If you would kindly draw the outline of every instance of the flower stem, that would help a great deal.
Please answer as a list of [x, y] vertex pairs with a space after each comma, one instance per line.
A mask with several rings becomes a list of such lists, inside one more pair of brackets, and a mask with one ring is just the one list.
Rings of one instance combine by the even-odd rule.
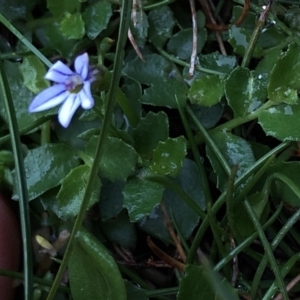
[[75, 221], [65, 253], [52, 287], [46, 300], [52, 300], [54, 297], [64, 272], [66, 268], [74, 246], [76, 241], [76, 234], [82, 225], [91, 195], [92, 195], [94, 183], [97, 177], [98, 170], [103, 153], [104, 148], [103, 146], [107, 137], [110, 127], [113, 111], [116, 101], [116, 94], [120, 79], [124, 54], [124, 49], [127, 38], [127, 33], [129, 28], [131, 11], [132, 4], [132, 0], [123, 0], [118, 38], [115, 60], [114, 65], [114, 70], [108, 94], [108, 102], [104, 118], [95, 153], [94, 161], [90, 172], [88, 181], [79, 213]]
[[23, 153], [15, 110], [14, 105], [4, 67], [1, 58], [0, 60], [0, 91], [1, 91], [7, 117], [7, 121], [9, 129], [12, 148], [14, 155], [16, 178], [16, 187], [19, 197], [19, 209], [20, 213], [22, 237], [23, 251], [24, 279], [24, 299], [29, 300], [33, 299], [33, 280], [32, 269], [33, 265], [32, 260], [31, 237], [28, 198], [26, 176], [24, 164]]

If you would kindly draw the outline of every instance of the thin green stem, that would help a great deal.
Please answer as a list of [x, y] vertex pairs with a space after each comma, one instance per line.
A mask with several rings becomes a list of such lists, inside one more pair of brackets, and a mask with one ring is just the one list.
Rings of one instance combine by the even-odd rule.
[[[297, 253], [291, 257], [283, 266], [281, 270], [281, 274], [283, 278], [284, 278], [300, 259], [300, 253]], [[277, 287], [274, 281], [271, 286], [270, 286], [268, 290], [265, 294], [262, 300], [268, 300], [274, 297], [274, 295], [277, 291]]]
[[240, 234], [237, 228], [234, 216], [234, 209], [235, 209], [233, 204], [234, 188], [234, 184], [236, 176], [238, 170], [238, 166], [236, 164], [232, 169], [229, 177], [226, 195], [226, 214], [228, 221], [229, 226], [233, 236], [235, 239], [240, 240]]
[[[171, 55], [167, 52], [160, 48], [157, 48], [157, 51], [164, 57], [173, 62], [177, 64], [185, 67], [189, 67], [189, 63], [187, 63]], [[198, 65], [195, 66], [195, 67], [197, 70], [207, 74], [225, 75], [227, 74], [220, 72], [204, 68]]]
[[231, 171], [231, 169], [226, 160], [209, 134], [199, 121], [192, 110], [188, 105], [186, 108], [186, 110], [187, 112], [194, 122], [201, 134], [203, 136], [206, 143], [211, 149], [217, 158], [219, 162], [222, 166], [227, 175], [230, 175]]
[[46, 57], [21, 34], [5, 17], [1, 14], [0, 15], [0, 22], [12, 32], [22, 43], [26, 46], [46, 65], [50, 68], [52, 65], [52, 64]]
[[[283, 143], [278, 146], [265, 155], [261, 158], [246, 172], [237, 179], [235, 183], [235, 189], [243, 183], [259, 168], [268, 161], [270, 157], [279, 153], [291, 144], [288, 141], [287, 143]], [[198, 247], [205, 232], [209, 224], [208, 220], [209, 219], [205, 218], [199, 228], [194, 239], [190, 250], [188, 254], [187, 261], [188, 264], [192, 264]], [[226, 201], [225, 195], [226, 197], [226, 192], [224, 192], [213, 205], [212, 211], [215, 215]]]
[[267, 15], [270, 8], [270, 3], [265, 10], [260, 15], [253, 33], [251, 37], [247, 48], [246, 49], [245, 54], [242, 61], [241, 66], [244, 67], [248, 67], [249, 64], [254, 50], [259, 37], [262, 31]]
[[163, 1], [156, 3], [147, 5], [143, 7], [143, 10], [146, 11], [156, 9], [160, 7], [165, 6], [172, 3], [176, 1], [177, 0], [163, 0]]
[[[300, 210], [299, 208], [290, 219], [284, 225], [274, 238], [271, 244], [271, 249], [274, 251], [285, 236], [299, 219], [300, 215]], [[251, 298], [254, 299], [258, 288], [261, 281], [261, 278], [266, 267], [268, 262], [268, 257], [266, 253], [260, 262], [254, 277], [253, 280], [251, 288]]]
[[288, 300], [289, 298], [287, 294], [286, 288], [280, 271], [270, 245], [265, 235], [261, 225], [253, 209], [249, 203], [247, 199], [244, 202], [245, 207], [252, 222], [255, 227], [259, 237], [261, 241], [273, 271], [279, 288], [284, 300]]
[[46, 122], [42, 125], [41, 132], [41, 145], [44, 145], [50, 143], [51, 127], [51, 122], [50, 120]]
[[[24, 274], [12, 271], [1, 269], [0, 270], [0, 275], [3, 276], [18, 279], [23, 280], [24, 278]], [[33, 277], [33, 279], [34, 283], [47, 287], [51, 287], [53, 283], [53, 281], [37, 277]], [[68, 293], [70, 293], [70, 288], [66, 286], [60, 285], [58, 289], [63, 292]]]
[[231, 120], [221, 125], [216, 127], [209, 132], [222, 131], [230, 131], [235, 128], [241, 125], [250, 121], [254, 120], [259, 117], [260, 112], [271, 107], [275, 104], [270, 101], [265, 102], [263, 105], [256, 110], [250, 114], [249, 114], [246, 116], [242, 117], [238, 117]]
[[108, 101], [104, 118], [95, 153], [94, 160], [90, 173], [82, 203], [80, 209], [70, 236], [68, 244], [62, 261], [52, 287], [46, 300], [52, 300], [54, 297], [64, 272], [66, 268], [76, 240], [76, 233], [80, 228], [84, 219], [90, 198], [92, 194], [95, 181], [97, 177], [98, 170], [103, 154], [104, 147], [103, 146], [107, 137], [110, 127], [112, 116], [116, 101], [117, 88], [119, 84], [124, 56], [124, 49], [127, 39], [127, 35], [129, 27], [132, 3], [132, 0], [123, 0], [123, 4], [121, 10], [121, 15], [117, 46], [113, 73], [108, 94]]
[[24, 279], [24, 298], [27, 300], [33, 299], [33, 280], [32, 269], [33, 265], [32, 260], [31, 237], [29, 211], [26, 176], [23, 157], [23, 153], [15, 110], [7, 78], [5, 72], [2, 60], [0, 58], [0, 91], [1, 91], [7, 117], [7, 121], [10, 133], [12, 149], [14, 154], [14, 158], [17, 184], [16, 185], [19, 197], [19, 209], [20, 213], [22, 237], [23, 251]]
[[[235, 248], [221, 260], [215, 265], [214, 269], [215, 271], [219, 271], [237, 255], [241, 252], [247, 247], [258, 237], [258, 234], [259, 233], [255, 232], [243, 241]], [[269, 220], [262, 226], [263, 230], [264, 230], [271, 226], [277, 219], [283, 207], [283, 202], [281, 202], [276, 210]]]
[[[275, 21], [276, 26], [286, 33], [287, 35], [292, 36], [294, 41], [300, 46], [300, 39], [297, 35], [293, 33], [294, 32], [282, 22], [271, 12], [268, 15], [268, 19], [272, 21]], [[261, 6], [259, 6], [253, 3], [253, 1], [251, 1], [250, 6], [255, 12], [260, 13], [261, 13], [262, 9]], [[234, 0], [234, 2], [244, 5], [244, 0]]]
[[[27, 133], [41, 125], [48, 121], [51, 117], [49, 115], [48, 117], [44, 117], [39, 119], [33, 123], [29, 126], [19, 131], [19, 134], [22, 135]], [[7, 135], [0, 138], [0, 147], [3, 144], [7, 143], [10, 140], [11, 136], [10, 134]]]

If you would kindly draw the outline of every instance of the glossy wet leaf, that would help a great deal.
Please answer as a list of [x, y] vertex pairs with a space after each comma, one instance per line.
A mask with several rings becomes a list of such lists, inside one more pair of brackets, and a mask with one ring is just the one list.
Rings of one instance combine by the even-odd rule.
[[279, 104], [269, 108], [260, 112], [258, 119], [259, 124], [260, 124], [267, 135], [272, 136], [280, 140], [285, 141], [300, 141], [300, 129], [299, 125], [300, 111], [300, 106], [298, 105]]
[[44, 65], [37, 57], [32, 55], [24, 58], [21, 65], [20, 66], [20, 71], [23, 77], [23, 81], [25, 86], [34, 93], [36, 94], [46, 88], [49, 87], [49, 81], [45, 80], [44, 77], [47, 71]]
[[[174, 56], [180, 58], [178, 59], [186, 60], [190, 59], [192, 51], [193, 45], [193, 32], [192, 28], [188, 28], [190, 29], [184, 29], [175, 34], [169, 41], [167, 45], [168, 52], [173, 54]], [[201, 51], [206, 41], [207, 35], [206, 29], [204, 28], [200, 28], [198, 29], [197, 38], [197, 53], [198, 55]]]
[[141, 61], [138, 57], [128, 62], [122, 72], [129, 77], [140, 83], [149, 86], [144, 89], [144, 93], [140, 99], [140, 101], [144, 104], [163, 106], [173, 108], [177, 108], [177, 105], [175, 96], [177, 97], [180, 104], [183, 105], [186, 103], [186, 98], [187, 88], [183, 82], [174, 78], [170, 78], [170, 72], [172, 72], [174, 67], [170, 62], [163, 57], [157, 54], [153, 54], [144, 56], [146, 62]]
[[[206, 129], [210, 129], [214, 127], [220, 120], [223, 114], [224, 110], [224, 104], [220, 103], [218, 103], [210, 107], [208, 107], [197, 105], [191, 105], [191, 108], [193, 112], [197, 118]], [[196, 130], [196, 126], [195, 126], [193, 121], [191, 119], [190, 121], [190, 126], [191, 128]]]
[[68, 271], [71, 289], [74, 300], [91, 299], [124, 300], [126, 300], [126, 291], [124, 283], [117, 265], [105, 247], [91, 234], [86, 231], [79, 231], [76, 236], [77, 240], [69, 260], [68, 267]]
[[[133, 173], [137, 160], [137, 155], [133, 147], [126, 143], [122, 140], [114, 137], [107, 137], [104, 147], [103, 157], [99, 166], [100, 174], [108, 179], [112, 181], [119, 180], [125, 180], [129, 175]], [[92, 159], [96, 148], [98, 137], [92, 137], [88, 143], [86, 147], [86, 152], [88, 156]]]
[[188, 299], [190, 300], [209, 299], [222, 300], [226, 299], [237, 300], [238, 298], [234, 293], [232, 288], [222, 277], [217, 274], [210, 271], [210, 272], [204, 269], [203, 266], [188, 265], [186, 269], [185, 274], [180, 283], [179, 290], [177, 298], [179, 300], [184, 300]]
[[[71, 172], [65, 177], [61, 183], [61, 188], [57, 196], [59, 213], [59, 217], [64, 220], [70, 219], [76, 217], [80, 209], [81, 204], [84, 196], [90, 172], [90, 167], [86, 165], [81, 165], [71, 170]], [[100, 179], [97, 177], [95, 184], [92, 189], [92, 194], [90, 199], [88, 208], [98, 201], [100, 193], [101, 185]]]
[[[51, 111], [39, 113], [32, 114], [28, 113], [28, 107], [30, 102], [31, 102], [35, 95], [24, 85], [22, 76], [19, 69], [20, 63], [13, 63], [6, 60], [4, 64], [6, 74], [8, 81], [14, 105], [19, 128], [19, 130], [23, 130], [29, 127], [37, 120], [43, 116], [51, 115]], [[0, 97], [0, 113], [2, 117], [6, 120], [5, 108], [2, 97]]]
[[[238, 164], [237, 177], [239, 177], [251, 167], [255, 161], [255, 160], [250, 144], [245, 140], [241, 138], [230, 133], [217, 132], [213, 134], [212, 133], [211, 137], [227, 162], [230, 168]], [[211, 163], [214, 170], [214, 174], [216, 175], [217, 183], [218, 188], [222, 191], [226, 188], [228, 181], [228, 176], [224, 170], [224, 169], [208, 145], [206, 149], [208, 157]]]
[[85, 35], [85, 31], [83, 19], [81, 14], [77, 13], [78, 14], [66, 14], [62, 20], [61, 22], [60, 29], [64, 36], [65, 36], [69, 39], [80, 39]]
[[161, 7], [150, 11], [148, 16], [149, 26], [149, 38], [152, 43], [159, 47], [163, 47], [167, 40], [172, 36], [172, 32], [175, 25], [176, 24], [174, 19], [172, 10], [167, 6], [163, 6]]
[[124, 202], [123, 206], [128, 210], [129, 217], [131, 222], [135, 222], [150, 214], [154, 207], [160, 204], [164, 188], [162, 185], [148, 181], [138, 178], [134, 178], [126, 183], [125, 187], [123, 191], [124, 198]]
[[30, 150], [24, 160], [28, 191], [29, 200], [32, 200], [50, 189], [59, 185], [71, 170], [79, 164], [79, 162], [75, 152], [72, 148], [64, 144], [46, 144], [46, 145]]
[[281, 55], [277, 61], [270, 75], [270, 80], [268, 88], [268, 96], [270, 100], [276, 103], [284, 102], [290, 104], [294, 104], [298, 102], [298, 91], [300, 88], [300, 76], [299, 72], [300, 62], [299, 45], [293, 44], [289, 46], [288, 50]]
[[214, 53], [204, 54], [200, 54], [199, 56], [199, 60], [201, 67], [212, 70], [224, 73], [228, 73], [236, 66], [237, 62], [237, 60], [235, 56], [231, 56], [227, 55], [227, 56], [223, 55], [218, 52], [212, 52]]
[[194, 80], [191, 86], [189, 91], [188, 96], [192, 104], [196, 104], [209, 107], [219, 102], [222, 97], [224, 93], [223, 81], [223, 77], [216, 75], [212, 75], [211, 74], [202, 76], [198, 79]]
[[47, 7], [54, 16], [61, 16], [65, 14], [66, 13], [71, 13], [75, 12], [78, 6], [78, 5], [77, 1], [69, 0], [59, 0], [61, 1], [53, 0], [47, 0]]
[[153, 158], [150, 167], [152, 171], [158, 174], [163, 175], [167, 175], [176, 176], [180, 171], [182, 167], [183, 161], [186, 155], [186, 142], [185, 138], [181, 136], [177, 138], [169, 138], [165, 141], [160, 141], [157, 146], [153, 152]]
[[116, 217], [106, 221], [101, 226], [102, 231], [105, 235], [105, 236], [110, 242], [115, 243], [125, 248], [125, 249], [129, 249], [134, 250], [136, 243], [137, 238], [136, 234], [135, 225], [131, 222], [130, 222], [126, 211], [124, 211]]
[[238, 67], [232, 71], [228, 77], [225, 82], [225, 92], [228, 103], [234, 112], [235, 117], [242, 117], [247, 115], [255, 110], [264, 103], [267, 96], [266, 83], [266, 79], [264, 74], [261, 74], [256, 77], [248, 68]]
[[[200, 218], [198, 214], [191, 209], [183, 200], [183, 199], [170, 189], [166, 189], [164, 193], [163, 200], [170, 219], [177, 224], [179, 230], [182, 235], [185, 239], [189, 239], [195, 228], [198, 224]], [[195, 163], [191, 160], [185, 159], [180, 175], [176, 179], [176, 181], [180, 187], [184, 190], [199, 207], [204, 210], [206, 209], [206, 202], [203, 190], [202, 181], [201, 177], [199, 174], [198, 169]]]
[[116, 181], [112, 182], [106, 179], [103, 179], [102, 182], [101, 195], [100, 193], [99, 205], [101, 213], [101, 217], [102, 221], [116, 217], [121, 211], [123, 208], [123, 197], [124, 199], [122, 192], [125, 185], [125, 182], [121, 181]]
[[[250, 32], [244, 28], [233, 25], [234, 26], [230, 26], [229, 31], [229, 38], [228, 40], [234, 50], [234, 52], [242, 56], [244, 56], [249, 44], [252, 32]], [[263, 50], [260, 46], [256, 44], [256, 45], [253, 52], [253, 57], [256, 58], [260, 58], [263, 54]]]
[[150, 112], [143, 118], [141, 118], [139, 123], [133, 131], [133, 136], [135, 143], [135, 148], [139, 154], [143, 158], [148, 158], [148, 159], [152, 158], [153, 151], [156, 147], [160, 141], [164, 141], [168, 138], [168, 134], [169, 128], [168, 119], [167, 115], [163, 112], [154, 113]]
[[107, 26], [111, 16], [112, 16], [112, 10], [111, 5], [112, 4], [107, 1], [99, 1], [89, 5], [86, 9], [83, 14], [83, 18], [85, 25], [85, 29], [87, 36], [91, 39], [95, 39]]

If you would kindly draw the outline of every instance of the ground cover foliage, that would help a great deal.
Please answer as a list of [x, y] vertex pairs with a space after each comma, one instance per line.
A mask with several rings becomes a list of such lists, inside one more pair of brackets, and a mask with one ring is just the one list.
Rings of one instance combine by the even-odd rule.
[[[20, 207], [20, 223], [22, 228], [23, 258], [19, 273], [0, 270], [0, 274], [20, 279], [16, 289], [16, 299], [101, 299], [124, 300], [169, 299], [296, 299], [300, 298], [299, 281], [300, 237], [299, 233], [300, 199], [299, 127], [300, 113], [299, 95], [300, 85], [300, 2], [284, 0], [269, 2], [261, 0], [210, 1], [150, 0], [137, 1], [99, 0], [52, 0], [38, 1], [0, 0], [0, 92], [0, 169], [1, 191], [7, 195]], [[43, 77], [58, 59], [72, 68], [77, 56], [88, 53], [91, 68], [96, 76], [92, 83], [92, 94], [96, 105], [91, 109], [78, 109], [66, 129], [57, 120], [58, 107], [30, 114], [28, 108], [33, 98], [52, 84]]]

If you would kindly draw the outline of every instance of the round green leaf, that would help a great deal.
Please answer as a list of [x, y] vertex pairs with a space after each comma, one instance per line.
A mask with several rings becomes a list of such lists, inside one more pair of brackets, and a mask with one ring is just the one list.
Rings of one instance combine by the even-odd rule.
[[277, 61], [270, 75], [270, 79], [268, 89], [268, 95], [270, 100], [276, 103], [284, 102], [288, 104], [295, 104], [298, 100], [298, 96], [297, 92], [300, 88], [300, 76], [299, 72], [300, 64], [300, 59], [299, 46], [296, 44], [292, 44], [285, 53], [283, 53]]
[[300, 105], [279, 104], [279, 105], [271, 107], [267, 109], [260, 112], [258, 119], [259, 124], [261, 125], [266, 134], [274, 137], [282, 141], [300, 141], [300, 128], [299, 124], [300, 116]]
[[85, 34], [84, 21], [83, 23], [82, 15], [78, 13], [79, 14], [71, 14], [67, 13], [61, 22], [60, 29], [64, 36], [65, 36], [69, 39], [81, 39]]
[[60, 1], [54, 0], [47, 0], [47, 7], [54, 16], [61, 16], [65, 14], [66, 13], [71, 13], [75, 12], [78, 7], [78, 2], [73, 0], [58, 0]]
[[262, 103], [264, 103], [267, 95], [266, 86], [266, 82], [264, 74], [262, 76], [261, 74], [256, 77], [253, 74], [249, 69], [241, 67], [236, 67], [231, 73], [225, 82], [225, 92], [228, 103], [233, 110], [236, 117], [242, 117], [252, 112], [258, 108]]
[[[53, 115], [53, 110], [39, 113], [28, 113], [28, 107], [35, 95], [24, 85], [22, 76], [19, 68], [20, 64], [7, 61], [4, 62], [4, 67], [13, 101], [19, 128], [20, 131], [30, 127], [36, 121], [42, 117], [51, 115], [51, 112]], [[0, 97], [0, 113], [2, 117], [6, 120], [6, 115], [5, 108], [2, 97]]]
[[148, 17], [143, 11], [139, 12], [140, 11], [136, 12], [136, 18], [135, 16], [136, 21], [136, 25], [134, 25], [134, 21], [132, 17], [132, 20], [131, 31], [137, 45], [139, 47], [143, 48], [145, 44], [147, 36], [148, 36], [148, 30], [149, 26], [148, 21]]
[[[57, 205], [58, 207], [59, 213], [58, 217], [65, 220], [76, 217], [80, 209], [81, 204], [84, 196], [90, 172], [90, 168], [86, 165], [81, 165], [71, 170], [71, 172], [66, 176], [62, 182], [61, 188], [57, 196], [58, 201]], [[91, 197], [89, 201], [89, 208], [98, 201], [100, 193], [101, 184], [99, 178], [97, 178], [93, 190]]]
[[199, 60], [201, 67], [212, 70], [225, 73], [229, 73], [236, 65], [237, 61], [235, 56], [227, 56], [223, 55], [218, 52], [212, 52], [214, 53], [204, 54], [206, 55], [200, 54], [199, 56]]
[[145, 117], [140, 119], [138, 126], [133, 130], [133, 136], [135, 143], [135, 148], [142, 158], [148, 158], [148, 159], [152, 158], [153, 151], [159, 142], [168, 139], [169, 128], [168, 119], [167, 115], [163, 112], [159, 112], [156, 114], [150, 111]]
[[[173, 54], [180, 59], [185, 60], [189, 60], [191, 56], [192, 52], [193, 44], [193, 29], [191, 28], [187, 28], [189, 29], [184, 29], [175, 34], [170, 40], [167, 45], [168, 52], [172, 53]], [[207, 36], [207, 32], [205, 28], [199, 28], [197, 34], [197, 53], [198, 55], [201, 51], [206, 41]]]
[[[234, 52], [242, 56], [244, 56], [247, 48], [248, 48], [250, 40], [252, 33], [253, 32], [249, 31], [242, 27], [238, 27], [234, 25], [229, 27], [229, 38], [228, 40], [234, 50]], [[258, 58], [260, 58], [263, 54], [263, 49], [258, 45], [256, 45], [253, 52], [253, 57]]]
[[[123, 140], [113, 137], [107, 137], [106, 141], [104, 146], [103, 155], [99, 168], [101, 175], [107, 178], [112, 181], [119, 180], [126, 180], [127, 177], [134, 172], [137, 159], [137, 155], [133, 147], [127, 144]], [[88, 156], [92, 158], [94, 155], [98, 138], [94, 136], [91, 138], [86, 147], [86, 152]]]
[[106, 28], [111, 16], [112, 16], [112, 12], [111, 3], [107, 1], [98, 1], [88, 6], [83, 15], [83, 19], [85, 24], [85, 28], [87, 36], [91, 39], [94, 39]]
[[167, 175], [176, 176], [180, 171], [182, 167], [183, 161], [186, 155], [186, 142], [185, 138], [181, 136], [177, 138], [169, 138], [165, 141], [159, 142], [157, 147], [153, 152], [153, 158], [150, 167], [152, 171], [158, 174], [163, 175]]
[[68, 271], [73, 300], [92, 299], [119, 300], [127, 300], [125, 285], [117, 265], [116, 263], [107, 250], [93, 235], [85, 231], [79, 231], [76, 235], [77, 240], [68, 263]]
[[44, 77], [46, 73], [46, 69], [44, 65], [42, 63], [37, 57], [32, 55], [33, 56], [28, 56], [23, 58], [23, 62], [20, 66], [20, 70], [23, 77], [24, 85], [30, 90], [34, 93], [37, 93], [46, 88], [49, 87], [49, 81], [45, 80]]
[[150, 11], [148, 16], [149, 26], [149, 37], [150, 41], [158, 47], [163, 47], [166, 41], [172, 36], [172, 32], [175, 25], [176, 24], [174, 19], [172, 10], [167, 6], [162, 6], [162, 7]]
[[[35, 199], [35, 198], [54, 187], [58, 186], [71, 170], [79, 164], [75, 151], [69, 146], [62, 144], [48, 144], [29, 151], [24, 160], [28, 191], [29, 200]], [[19, 198], [15, 194], [14, 198]]]
[[123, 207], [127, 208], [131, 222], [135, 222], [150, 214], [154, 207], [158, 205], [161, 201], [164, 188], [162, 185], [153, 182], [142, 180], [144, 179], [136, 178], [135, 179], [128, 181], [123, 191], [124, 198], [124, 202]]
[[224, 93], [223, 82], [222, 77], [217, 75], [205, 75], [193, 81], [188, 95], [191, 103], [209, 107], [219, 102], [222, 97]]
[[172, 108], [177, 108], [176, 96], [181, 105], [184, 106], [186, 102], [186, 95], [187, 89], [184, 83], [170, 76], [170, 73], [174, 70], [174, 66], [162, 56], [155, 54], [145, 55], [146, 62], [144, 62], [138, 57], [128, 62], [123, 70], [124, 73], [129, 77], [142, 84], [150, 86], [144, 90], [144, 93], [140, 99], [142, 103], [152, 105], [166, 106]]
[[[212, 134], [211, 137], [215, 143], [218, 149], [226, 160], [228, 164], [231, 168], [236, 165], [238, 165], [237, 177], [239, 177], [244, 173], [254, 164], [255, 160], [252, 150], [251, 145], [245, 140], [241, 138], [230, 133], [218, 132]], [[217, 186], [222, 192], [226, 189], [228, 182], [228, 176], [224, 170], [218, 159], [212, 151], [210, 147], [206, 146], [206, 152], [208, 157], [212, 165], [215, 174], [217, 178]]]

